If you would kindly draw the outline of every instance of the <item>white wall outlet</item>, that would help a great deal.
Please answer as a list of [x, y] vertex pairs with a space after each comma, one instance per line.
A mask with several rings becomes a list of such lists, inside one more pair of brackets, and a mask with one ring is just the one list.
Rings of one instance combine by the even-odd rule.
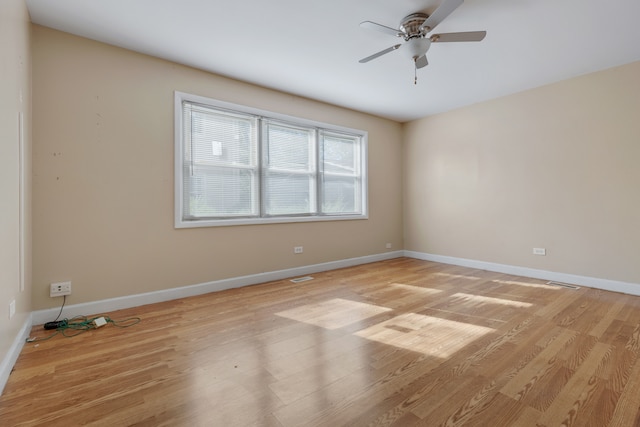
[[392, 248], [392, 244], [390, 243], [386, 243], [386, 247], [387, 249], [391, 249]]
[[546, 254], [546, 249], [544, 248], [533, 248], [533, 254], [536, 255], [545, 256]]
[[13, 319], [12, 318], [15, 314], [16, 307], [15, 300], [12, 300], [9, 305], [9, 319]]
[[64, 282], [58, 282], [50, 284], [50, 297], [56, 297], [63, 296], [71, 294], [71, 281]]
[[303, 253], [303, 246], [297, 246], [295, 247], [294, 248], [294, 252], [295, 254], [299, 254]]

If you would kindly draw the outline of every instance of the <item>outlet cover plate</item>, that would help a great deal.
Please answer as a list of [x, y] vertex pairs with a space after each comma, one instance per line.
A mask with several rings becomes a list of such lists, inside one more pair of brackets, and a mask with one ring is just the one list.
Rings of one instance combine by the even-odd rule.
[[67, 281], [63, 282], [50, 283], [50, 297], [56, 297], [70, 295], [71, 293], [71, 281]]

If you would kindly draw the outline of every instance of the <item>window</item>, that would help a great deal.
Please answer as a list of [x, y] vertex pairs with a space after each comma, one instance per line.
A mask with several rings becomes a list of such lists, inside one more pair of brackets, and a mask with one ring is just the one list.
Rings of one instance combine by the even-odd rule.
[[367, 136], [365, 132], [303, 120], [177, 92], [175, 99], [176, 133], [176, 228], [188, 227], [367, 218], [366, 187], [366, 144]]

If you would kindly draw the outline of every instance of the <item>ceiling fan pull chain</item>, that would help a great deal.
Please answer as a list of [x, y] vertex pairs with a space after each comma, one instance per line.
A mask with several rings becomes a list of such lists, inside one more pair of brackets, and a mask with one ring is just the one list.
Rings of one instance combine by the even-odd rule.
[[416, 59], [414, 59], [414, 85], [417, 85], [417, 68]]

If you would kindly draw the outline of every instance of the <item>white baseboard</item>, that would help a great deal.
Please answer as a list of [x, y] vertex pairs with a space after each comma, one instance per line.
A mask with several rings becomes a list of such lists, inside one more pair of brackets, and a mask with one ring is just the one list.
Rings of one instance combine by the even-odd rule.
[[0, 395], [1, 395], [8, 380], [12, 370], [21, 352], [27, 338], [28, 338], [32, 325], [32, 316], [29, 315], [20, 329], [18, 333], [4, 358], [0, 362]]
[[548, 280], [605, 290], [640, 296], [640, 284], [569, 274], [516, 266], [487, 262], [447, 256], [431, 254], [404, 250], [404, 256], [412, 258], [479, 269], [526, 277]]
[[[390, 259], [403, 257], [403, 250], [384, 253], [294, 268], [250, 275], [163, 290], [72, 305], [64, 306], [63, 318], [71, 318], [75, 316], [103, 313], [149, 304], [161, 302], [198, 295], [234, 288], [294, 277]], [[32, 312], [33, 325], [38, 325], [54, 319], [59, 312], [59, 308], [52, 308]]]

